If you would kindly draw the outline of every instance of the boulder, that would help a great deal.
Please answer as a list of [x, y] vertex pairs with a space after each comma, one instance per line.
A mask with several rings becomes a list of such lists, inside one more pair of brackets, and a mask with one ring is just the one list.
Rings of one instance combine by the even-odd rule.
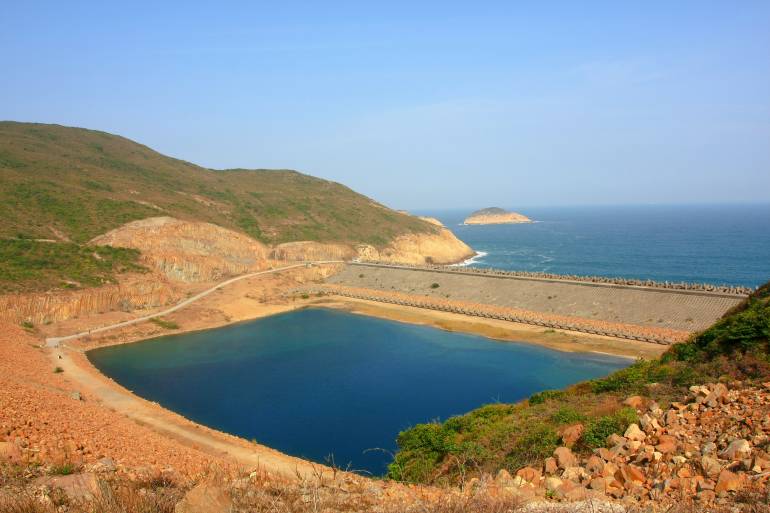
[[222, 485], [216, 483], [212, 480], [207, 480], [200, 483], [191, 489], [175, 507], [175, 513], [231, 513], [235, 507], [229, 494]]
[[726, 399], [728, 394], [728, 390], [726, 386], [721, 383], [717, 383], [708, 395], [704, 400], [703, 403], [712, 408], [717, 406], [722, 403], [724, 403]]
[[577, 464], [577, 459], [570, 449], [566, 447], [559, 447], [554, 450], [553, 456], [555, 459], [559, 469], [564, 469], [576, 466]]
[[[547, 491], [554, 493], [564, 482], [559, 478], [554, 476], [548, 476], [544, 481], [544, 486]], [[179, 512], [174, 512], [177, 513]]]
[[497, 474], [495, 478], [495, 482], [499, 487], [512, 486], [513, 484], [513, 479], [509, 472], [505, 469], [501, 469]]
[[623, 436], [628, 440], [641, 442], [645, 440], [647, 435], [641, 430], [637, 424], [634, 423], [629, 426]]
[[655, 449], [660, 452], [664, 454], [670, 454], [676, 452], [677, 446], [677, 442], [676, 438], [670, 435], [660, 435], [658, 438], [658, 444], [655, 445]]
[[701, 467], [705, 476], [712, 478], [716, 478], [720, 473], [722, 469], [722, 466], [716, 458], [706, 455], [701, 458]]
[[623, 404], [640, 411], [643, 407], [646, 401], [644, 397], [636, 395], [629, 397], [623, 401]]
[[718, 494], [722, 492], [737, 491], [742, 487], [742, 480], [740, 476], [727, 470], [722, 470], [719, 475], [714, 491]]
[[732, 441], [724, 451], [719, 455], [723, 458], [733, 461], [745, 460], [751, 456], [752, 449], [751, 445], [747, 440], [741, 439], [737, 439]]
[[590, 456], [585, 465], [585, 468], [588, 473], [592, 475], [597, 475], [601, 472], [604, 467], [604, 463], [601, 458], [595, 455]]
[[96, 474], [90, 473], [82, 473], [63, 476], [46, 476], [38, 479], [34, 482], [40, 486], [49, 487], [52, 489], [61, 489], [69, 499], [75, 501], [96, 499], [102, 496], [102, 488]]
[[585, 429], [583, 423], [578, 423], [570, 425], [564, 427], [559, 430], [559, 434], [561, 437], [562, 441], [566, 447], [571, 447], [579, 440], [583, 433]]
[[516, 476], [521, 478], [528, 483], [532, 483], [537, 485], [540, 481], [541, 477], [541, 472], [538, 470], [531, 467], [525, 467], [516, 471]]
[[544, 473], [547, 475], [551, 475], [556, 473], [558, 469], [558, 465], [556, 459], [552, 457], [547, 457], [544, 462]]

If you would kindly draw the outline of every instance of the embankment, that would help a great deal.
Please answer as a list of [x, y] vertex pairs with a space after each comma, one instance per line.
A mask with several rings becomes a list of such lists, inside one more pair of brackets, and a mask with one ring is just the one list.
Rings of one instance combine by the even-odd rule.
[[684, 291], [659, 288], [626, 286], [565, 280], [541, 279], [477, 274], [459, 271], [400, 268], [360, 264], [352, 264], [328, 280], [329, 284], [391, 293], [396, 292], [439, 300], [460, 301], [497, 307], [518, 309], [550, 315], [585, 319], [591, 321], [629, 325], [645, 328], [689, 332], [705, 329], [744, 298], [740, 296], [699, 291]]

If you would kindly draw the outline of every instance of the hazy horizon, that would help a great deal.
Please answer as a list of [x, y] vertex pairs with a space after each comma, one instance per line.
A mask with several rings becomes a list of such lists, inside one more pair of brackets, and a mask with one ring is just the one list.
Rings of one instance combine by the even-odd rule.
[[0, 55], [8, 72], [0, 83], [0, 119], [52, 123], [103, 130], [125, 136], [165, 154], [211, 168], [289, 168], [344, 184], [393, 208], [412, 210], [604, 205], [765, 203], [770, 200], [770, 45], [770, 4], [764, 2], [722, 3], [716, 2], [646, 3], [642, 6], [600, 3], [513, 6], [495, 2], [479, 6], [448, 2], [377, 6], [348, 3], [233, 3], [211, 7], [186, 3], [157, 5], [139, 2], [128, 7], [88, 3], [33, 2], [6, 6], [6, 29], [0, 33]]

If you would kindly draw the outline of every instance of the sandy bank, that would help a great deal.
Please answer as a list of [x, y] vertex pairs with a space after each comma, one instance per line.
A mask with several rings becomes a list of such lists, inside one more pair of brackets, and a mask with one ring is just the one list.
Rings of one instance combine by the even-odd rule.
[[530, 325], [490, 319], [481, 319], [464, 315], [405, 306], [388, 304], [351, 298], [331, 297], [312, 301], [311, 306], [331, 308], [358, 314], [414, 324], [426, 325], [449, 331], [473, 334], [498, 340], [519, 342], [537, 345], [565, 352], [591, 352], [635, 359], [640, 358], [650, 359], [661, 355], [668, 347], [661, 345], [569, 331], [546, 329]]

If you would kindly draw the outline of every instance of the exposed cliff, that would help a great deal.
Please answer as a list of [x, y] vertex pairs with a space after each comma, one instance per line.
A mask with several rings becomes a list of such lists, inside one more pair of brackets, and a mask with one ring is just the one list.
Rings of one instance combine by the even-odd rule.
[[496, 224], [509, 224], [532, 223], [531, 219], [524, 215], [516, 212], [510, 212], [500, 208], [492, 207], [473, 212], [465, 219], [464, 224], [471, 225]]
[[306, 261], [311, 260], [315, 261], [330, 260], [348, 260], [356, 256], [356, 252], [353, 246], [341, 244], [327, 244], [310, 241], [298, 241], [276, 245], [270, 252], [270, 258], [274, 260], [289, 261]]
[[473, 256], [475, 252], [466, 244], [457, 238], [450, 230], [443, 228], [434, 234], [412, 234], [399, 236], [385, 248], [379, 249], [369, 245], [362, 245], [358, 247], [358, 258], [362, 261], [383, 262], [401, 264], [423, 264], [427, 263], [448, 264], [460, 262]]
[[141, 251], [141, 259], [148, 265], [175, 281], [188, 282], [215, 281], [230, 276], [266, 268], [269, 251], [266, 246], [243, 234], [210, 223], [185, 221], [168, 217], [155, 217], [129, 223], [91, 240], [93, 244], [133, 248]]
[[126, 278], [119, 284], [74, 291], [62, 291], [47, 293], [23, 294], [11, 294], [0, 296], [0, 320], [15, 323], [24, 321], [40, 324], [60, 321], [92, 314], [113, 311], [131, 311], [137, 309], [152, 308], [177, 302], [183, 296], [169, 284], [157, 278], [152, 279], [145, 275]]

